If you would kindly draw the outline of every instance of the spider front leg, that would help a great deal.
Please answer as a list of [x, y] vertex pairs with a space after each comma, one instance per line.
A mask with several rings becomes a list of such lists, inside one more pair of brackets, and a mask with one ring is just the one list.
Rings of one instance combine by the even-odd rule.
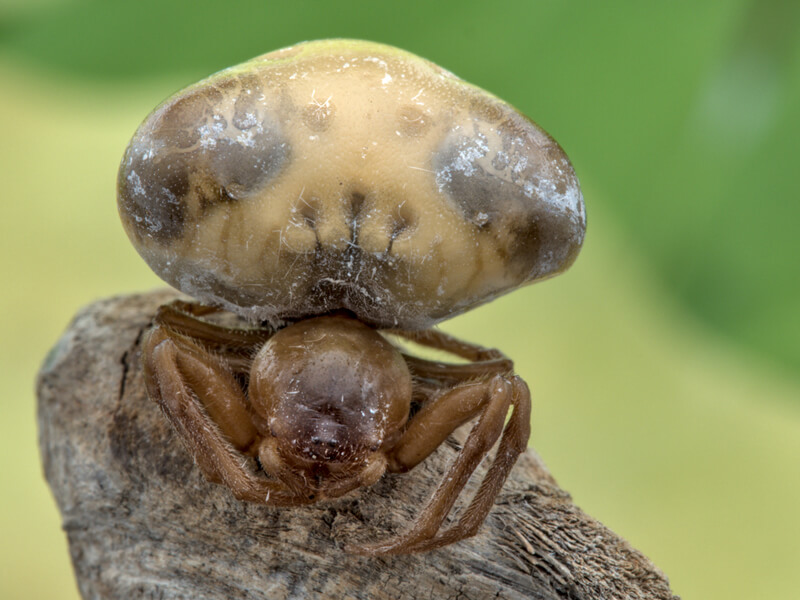
[[[408, 470], [423, 460], [459, 426], [480, 414], [480, 416], [456, 459], [445, 474], [441, 483], [408, 531], [392, 539], [373, 544], [346, 548], [350, 552], [367, 555], [384, 555], [428, 551], [474, 535], [486, 517], [518, 456], [525, 451], [530, 433], [530, 393], [524, 381], [517, 376], [494, 375], [490, 378], [455, 387], [443, 393], [420, 410], [411, 422], [393, 452], [389, 467], [393, 471]], [[503, 432], [496, 455], [477, 492], [458, 521], [445, 531], [439, 531], [456, 500], [480, 462], [484, 458]], [[507, 426], [503, 429], [506, 414], [513, 405], [513, 412]]]
[[196, 342], [171, 330], [166, 326], [157, 324], [148, 332], [143, 345], [144, 373], [149, 396], [157, 402], [182, 439], [208, 481], [222, 483], [231, 489], [236, 497], [242, 500], [281, 506], [294, 506], [311, 502], [305, 494], [288, 488], [282, 481], [262, 479], [244, 467], [243, 453], [257, 442], [258, 434], [249, 413], [244, 393], [231, 372], [221, 359]]
[[484, 379], [494, 374], [507, 374], [513, 372], [513, 362], [500, 351], [493, 348], [487, 348], [461, 340], [435, 329], [419, 331], [393, 330], [389, 332], [419, 344], [450, 353], [470, 361], [465, 364], [456, 364], [427, 360], [403, 353], [403, 355], [412, 373], [419, 378], [451, 386], [460, 382]]
[[158, 308], [153, 325], [165, 327], [173, 333], [192, 340], [225, 359], [226, 364], [242, 375], [248, 374], [252, 358], [269, 338], [274, 334], [274, 330], [267, 328], [236, 328], [223, 326], [200, 318], [214, 313], [223, 312], [221, 308], [180, 300], [175, 300]]

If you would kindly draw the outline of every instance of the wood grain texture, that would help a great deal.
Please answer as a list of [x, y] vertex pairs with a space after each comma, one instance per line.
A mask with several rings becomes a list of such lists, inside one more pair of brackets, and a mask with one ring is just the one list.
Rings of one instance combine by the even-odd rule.
[[640, 552], [575, 506], [532, 449], [521, 457], [477, 537], [427, 554], [374, 559], [346, 555], [340, 550], [345, 541], [370, 541], [405, 527], [421, 507], [458, 449], [459, 442], [453, 438], [410, 474], [385, 476], [377, 485], [312, 507], [280, 509], [238, 502], [226, 488], [206, 482], [157, 407], [146, 396], [140, 365], [139, 342], [157, 306], [175, 297], [173, 291], [103, 300], [82, 310], [47, 357], [38, 381], [40, 444], [45, 473], [61, 512], [78, 584], [84, 598], [218, 598], [285, 599], [318, 598], [389, 599], [404, 598], [673, 599], [666, 577]]

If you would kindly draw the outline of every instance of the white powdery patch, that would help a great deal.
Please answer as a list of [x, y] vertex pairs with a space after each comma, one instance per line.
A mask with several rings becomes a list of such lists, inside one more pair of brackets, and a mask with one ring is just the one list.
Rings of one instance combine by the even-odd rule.
[[127, 177], [127, 180], [132, 187], [132, 191], [134, 195], [139, 195], [143, 196], [147, 194], [146, 193], [139, 176], [136, 172], [132, 170]]
[[255, 146], [254, 135], [255, 132], [251, 129], [243, 132], [236, 138], [237, 143], [245, 147], [249, 147], [251, 148]]
[[256, 114], [252, 112], [247, 112], [239, 125], [240, 129], [248, 129], [257, 125], [258, 125], [258, 119]]
[[388, 65], [385, 61], [377, 57], [370, 56], [363, 58], [364, 62], [368, 62], [373, 63], [378, 65], [385, 70], [388, 70]]
[[[580, 235], [582, 240], [586, 222], [586, 218], [583, 198], [577, 180], [569, 183], [563, 193], [558, 191], [558, 186], [554, 180], [541, 177], [534, 182], [528, 181], [522, 187], [523, 191], [528, 198], [537, 198], [552, 208], [563, 214], [567, 215], [581, 224]], [[562, 169], [557, 169], [560, 176]]]
[[523, 155], [519, 155], [512, 169], [512, 174], [516, 176], [522, 176], [524, 173], [528, 165], [528, 161], [527, 157]]
[[463, 140], [460, 145], [453, 160], [442, 166], [436, 173], [436, 180], [440, 192], [444, 192], [446, 185], [452, 181], [452, 174], [455, 172], [461, 172], [466, 176], [470, 176], [476, 173], [479, 167], [475, 164], [478, 160], [486, 156], [489, 151], [489, 146], [486, 138], [483, 134], [479, 134], [472, 138], [468, 138]]
[[489, 215], [484, 212], [478, 212], [475, 216], [474, 221], [476, 225], [481, 226], [486, 225], [489, 221]]
[[203, 149], [211, 149], [216, 148], [217, 140], [222, 137], [226, 125], [218, 114], [213, 116], [214, 122], [210, 124], [206, 124], [199, 127], [197, 131], [200, 136], [200, 144]]
[[[141, 139], [133, 139], [127, 155], [127, 166], [130, 169], [134, 162], [139, 161], [143, 163], [152, 161], [155, 157], [159, 156], [166, 145], [164, 141], [153, 137], [149, 133], [142, 134]], [[128, 175], [128, 181], [132, 183], [131, 177]]]
[[[510, 155], [498, 150], [493, 162], [496, 168], [504, 170], [510, 166], [510, 180], [516, 184], [527, 198], [540, 201], [562, 214], [569, 216], [574, 221], [578, 221], [585, 229], [586, 219], [583, 199], [578, 182], [568, 162], [559, 160], [547, 165], [542, 165], [540, 169], [535, 169], [535, 165], [530, 163], [524, 150], [526, 146], [525, 140], [517, 137], [511, 145], [512, 151]], [[559, 192], [559, 182], [564, 186], [564, 192]], [[584, 234], [581, 230], [581, 241]]]
[[[243, 146], [250, 148], [255, 147], [255, 136], [263, 134], [264, 130], [260, 123], [258, 123], [256, 117], [252, 113], [248, 113], [242, 126], [248, 126], [249, 128], [245, 129], [240, 135], [236, 137], [236, 142]], [[252, 118], [252, 123], [250, 122]]]

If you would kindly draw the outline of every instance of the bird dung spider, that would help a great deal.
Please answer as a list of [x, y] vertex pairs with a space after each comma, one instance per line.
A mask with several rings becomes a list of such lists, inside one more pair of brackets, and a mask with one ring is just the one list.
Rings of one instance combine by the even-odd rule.
[[[562, 148], [541, 129], [509, 105], [419, 57], [386, 45], [349, 40], [329, 40], [296, 45], [227, 69], [176, 94], [156, 109], [140, 126], [123, 157], [118, 180], [118, 206], [126, 232], [140, 254], [161, 278], [201, 302], [176, 301], [160, 308], [142, 346], [148, 393], [160, 406], [208, 480], [227, 486], [238, 499], [276, 506], [297, 506], [337, 497], [377, 481], [386, 472], [407, 472], [426, 458], [460, 425], [476, 419], [467, 441], [420, 514], [405, 533], [373, 544], [346, 548], [368, 556], [431, 550], [475, 534], [529, 437], [530, 394], [503, 353], [464, 342], [430, 328], [435, 324], [527, 283], [560, 273], [574, 261], [584, 239], [585, 213], [577, 178]], [[496, 454], [474, 497], [455, 524], [442, 528], [448, 514], [476, 467], [498, 441]], [[463, 360], [455, 363], [430, 361], [405, 352], [395, 342], [399, 338], [449, 353]], [[251, 322], [251, 327], [226, 327], [213, 319], [226, 309]]]

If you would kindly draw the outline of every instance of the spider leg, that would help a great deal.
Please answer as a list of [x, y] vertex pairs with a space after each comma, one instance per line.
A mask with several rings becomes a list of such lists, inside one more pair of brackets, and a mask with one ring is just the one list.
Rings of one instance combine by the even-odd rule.
[[177, 310], [199, 317], [223, 311], [221, 307], [196, 302], [177, 299], [169, 303], [170, 306]]
[[[474, 535], [490, 510], [498, 493], [517, 458], [526, 449], [530, 431], [530, 394], [524, 382], [517, 376], [509, 377], [495, 375], [489, 379], [449, 390], [427, 405], [417, 414], [401, 439], [393, 456], [399, 466], [410, 468], [425, 458], [457, 427], [479, 413], [480, 417], [455, 460], [446, 473], [442, 481], [408, 531], [394, 538], [373, 544], [347, 547], [348, 552], [373, 556], [417, 552], [431, 550]], [[474, 471], [503, 432], [497, 453], [477, 492], [458, 522], [443, 532], [439, 531], [456, 500]], [[507, 426], [503, 429], [506, 414], [513, 404], [513, 412]]]
[[520, 454], [525, 452], [530, 434], [530, 408], [531, 402], [529, 389], [521, 378], [516, 376], [511, 380], [514, 411], [504, 431], [493, 461], [474, 497], [457, 522], [446, 530], [427, 540], [423, 540], [412, 549], [413, 552], [429, 551], [475, 535], [493, 506], [497, 495]]
[[165, 326], [176, 332], [201, 342], [205, 345], [221, 352], [240, 354], [248, 356], [254, 355], [260, 348], [274, 333], [273, 329], [263, 328], [235, 328], [227, 327], [201, 319], [200, 317], [222, 311], [222, 309], [197, 303], [176, 300], [159, 308], [154, 319], [154, 324]]
[[474, 362], [502, 359], [512, 362], [500, 350], [492, 348], [486, 348], [482, 346], [464, 341], [438, 330], [432, 328], [425, 330], [387, 330], [388, 333], [400, 336], [419, 344], [451, 353]]
[[487, 376], [510, 374], [513, 370], [513, 363], [508, 359], [494, 359], [483, 361], [460, 364], [433, 361], [401, 353], [412, 375], [417, 379], [428, 382], [434, 382], [440, 387], [451, 387], [457, 384], [481, 379]]
[[412, 373], [417, 377], [423, 379], [431, 379], [451, 385], [460, 382], [484, 378], [494, 374], [509, 374], [513, 372], [513, 362], [500, 351], [492, 348], [487, 348], [460, 340], [438, 330], [429, 329], [421, 331], [390, 330], [390, 333], [403, 337], [418, 344], [444, 351], [471, 361], [465, 364], [457, 364], [428, 360], [402, 353]]
[[293, 506], [311, 502], [304, 494], [290, 489], [281, 481], [263, 479], [247, 470], [240, 451], [252, 445], [258, 435], [249, 416], [245, 398], [233, 376], [220, 359], [193, 341], [176, 334], [165, 327], [157, 325], [147, 333], [143, 348], [145, 375], [148, 393], [159, 405], [189, 450], [198, 466], [208, 480], [226, 484], [238, 499], [278, 506]]
[[415, 416], [411, 419], [402, 436], [391, 452], [388, 470], [392, 472], [407, 472], [423, 461], [441, 445], [453, 431], [477, 416], [491, 398], [489, 379], [465, 384], [440, 392], [432, 391], [428, 400], [423, 402], [423, 406]]

